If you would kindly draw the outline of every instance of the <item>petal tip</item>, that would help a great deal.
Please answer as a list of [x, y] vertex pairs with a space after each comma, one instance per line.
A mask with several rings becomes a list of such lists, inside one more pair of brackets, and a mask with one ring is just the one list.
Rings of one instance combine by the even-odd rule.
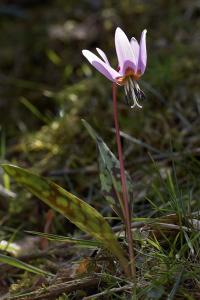
[[87, 59], [90, 61], [90, 57], [92, 53], [93, 56], [92, 52], [88, 51], [90, 50], [84, 49], [82, 51], [82, 55]]
[[115, 31], [115, 36], [117, 34], [124, 33], [124, 31], [119, 27], [117, 27]]
[[137, 39], [134, 37], [132, 37], [130, 41], [135, 41], [136, 43]]
[[82, 53], [85, 57], [85, 53], [88, 51], [85, 49], [84, 50], [83, 48]]

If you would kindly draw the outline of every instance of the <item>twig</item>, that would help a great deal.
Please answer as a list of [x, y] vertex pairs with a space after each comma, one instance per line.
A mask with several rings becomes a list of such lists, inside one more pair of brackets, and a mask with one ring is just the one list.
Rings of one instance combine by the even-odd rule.
[[[120, 132], [120, 136], [131, 142], [140, 146], [154, 152], [158, 154], [162, 154], [162, 152], [154, 147], [136, 138], [131, 136], [128, 134], [121, 131]], [[112, 131], [114, 131], [113, 129]]]
[[85, 300], [96, 299], [96, 298], [112, 293], [116, 293], [121, 291], [128, 290], [133, 288], [133, 285], [127, 284], [129, 285], [127, 285], [117, 288], [108, 289], [100, 293], [85, 297], [82, 299]]
[[[131, 228], [140, 228], [146, 225], [146, 223], [142, 222], [134, 222], [132, 223], [131, 224]], [[121, 225], [117, 225], [113, 227], [112, 226], [112, 230], [115, 232], [118, 232], [122, 230], [124, 230], [124, 224], [119, 224]]]
[[[172, 152], [164, 153], [160, 154], [152, 155], [152, 158], [155, 160], [160, 160], [169, 159], [171, 160], [172, 158], [175, 159], [181, 160], [183, 157], [193, 155], [199, 155], [200, 153], [200, 148], [195, 148], [193, 149], [180, 152]], [[139, 157], [138, 159], [133, 162], [136, 163], [141, 163], [150, 161], [151, 160], [147, 157]]]
[[27, 294], [10, 295], [9, 299], [26, 300], [37, 300], [54, 299], [63, 293], [70, 293], [76, 290], [84, 289], [82, 290], [84, 290], [88, 288], [93, 288], [99, 284], [100, 279], [97, 277], [92, 276], [94, 277], [88, 277], [81, 279], [74, 280], [57, 284], [48, 286], [43, 288], [41, 288], [33, 292], [25, 293]]
[[81, 174], [92, 173], [92, 174], [97, 172], [97, 168], [96, 165], [91, 165], [81, 168], [71, 169], [67, 168], [59, 170], [55, 170], [48, 173], [47, 172], [48, 176], [56, 177], [57, 176], [62, 176], [68, 174]]

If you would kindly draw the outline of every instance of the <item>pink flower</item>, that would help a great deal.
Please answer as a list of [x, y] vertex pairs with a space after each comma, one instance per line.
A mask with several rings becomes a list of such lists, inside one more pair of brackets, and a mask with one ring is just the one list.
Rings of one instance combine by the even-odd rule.
[[130, 41], [129, 41], [125, 33], [118, 27], [115, 32], [115, 44], [118, 61], [118, 70], [113, 69], [110, 64], [105, 53], [101, 49], [97, 48], [96, 49], [98, 53], [101, 58], [100, 58], [88, 50], [83, 50], [82, 53], [95, 68], [106, 77], [113, 82], [119, 85], [124, 86], [126, 98], [127, 98], [128, 102], [133, 101], [132, 107], [137, 106], [141, 107], [137, 101], [144, 97], [144, 94], [139, 87], [137, 80], [142, 76], [145, 71], [147, 62], [146, 39], [146, 35], [147, 29], [143, 30], [141, 35], [140, 44], [137, 41], [133, 36]]

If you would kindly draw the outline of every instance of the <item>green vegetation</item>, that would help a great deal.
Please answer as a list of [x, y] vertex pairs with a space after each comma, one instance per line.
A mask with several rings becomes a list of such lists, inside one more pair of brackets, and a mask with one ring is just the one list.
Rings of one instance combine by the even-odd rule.
[[[200, 261], [199, 250], [200, 218], [199, 205], [200, 193], [199, 176], [200, 172], [199, 149], [200, 114], [199, 91], [200, 70], [199, 63], [199, 7], [197, 1], [166, 1], [162, 0], [144, 1], [129, 0], [117, 1], [79, 1], [63, 0], [47, 1], [13, 0], [0, 5], [0, 28], [1, 35], [0, 58], [0, 146], [1, 164], [16, 165], [26, 169], [23, 179], [17, 174], [1, 169], [0, 196], [0, 299], [86, 299], [186, 299], [191, 300], [200, 298]], [[114, 31], [118, 25], [129, 35], [138, 38], [143, 29], [147, 27], [148, 66], [140, 84], [146, 95], [142, 110], [132, 110], [125, 104], [123, 89], [119, 89], [118, 96], [125, 166], [129, 174], [129, 191], [133, 196], [133, 207], [134, 217], [132, 223], [137, 272], [137, 287], [128, 280], [116, 256], [126, 260], [127, 246], [124, 237], [124, 228], [119, 219], [121, 208], [117, 206], [111, 185], [120, 188], [118, 178], [118, 163], [112, 153], [117, 156], [115, 139], [110, 83], [90, 66], [80, 53], [82, 49], [103, 48], [115, 67]], [[55, 212], [52, 220], [48, 224], [49, 208], [39, 198], [48, 204], [44, 195], [49, 192], [47, 185], [59, 186], [58, 191], [74, 199], [83, 199], [84, 214], [79, 220]], [[91, 228], [84, 227], [83, 218], [88, 219], [92, 218]], [[106, 228], [99, 230], [95, 218], [99, 218]], [[103, 238], [109, 230], [110, 240]], [[120, 252], [115, 253], [115, 242]], [[115, 239], [110, 227], [117, 234]], [[111, 173], [115, 165], [117, 173]], [[78, 207], [77, 202], [72, 200], [72, 204]], [[72, 221], [77, 227], [68, 221], [65, 217]], [[97, 238], [100, 231], [104, 234]], [[88, 213], [87, 209], [92, 210], [92, 214]], [[108, 162], [112, 162], [109, 170]], [[79, 231], [78, 227], [87, 233]]]

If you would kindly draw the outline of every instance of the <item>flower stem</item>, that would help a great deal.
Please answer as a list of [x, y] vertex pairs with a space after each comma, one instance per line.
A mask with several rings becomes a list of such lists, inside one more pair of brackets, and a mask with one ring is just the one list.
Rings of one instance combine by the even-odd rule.
[[127, 189], [126, 179], [122, 151], [122, 147], [121, 143], [119, 125], [118, 114], [117, 95], [116, 97], [117, 91], [117, 87], [115, 83], [113, 83], [112, 91], [113, 97], [114, 120], [115, 124], [116, 136], [117, 147], [118, 151], [118, 155], [120, 166], [120, 170], [122, 189], [122, 195], [124, 207], [124, 216], [126, 231], [129, 252], [130, 266], [131, 276], [134, 280], [135, 279], [136, 273], [135, 262], [135, 258], [133, 248], [133, 241], [131, 227], [131, 216], [129, 206], [128, 194]]

